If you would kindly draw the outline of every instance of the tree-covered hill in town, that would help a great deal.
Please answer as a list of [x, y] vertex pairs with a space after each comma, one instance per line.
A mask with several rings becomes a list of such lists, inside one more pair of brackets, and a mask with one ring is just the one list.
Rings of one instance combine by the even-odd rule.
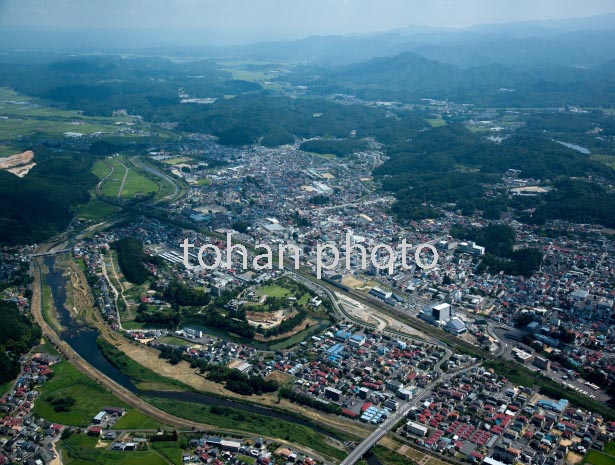
[[0, 385], [16, 378], [20, 371], [19, 358], [33, 346], [39, 342], [41, 337], [41, 329], [31, 321], [29, 317], [19, 311], [14, 303], [0, 301], [0, 320], [2, 323], [0, 326]]

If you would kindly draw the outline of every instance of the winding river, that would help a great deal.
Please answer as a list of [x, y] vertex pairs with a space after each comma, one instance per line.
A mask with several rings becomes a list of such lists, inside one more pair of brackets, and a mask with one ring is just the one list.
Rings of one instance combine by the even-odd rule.
[[91, 365], [123, 387], [136, 394], [206, 405], [216, 405], [262, 415], [308, 427], [320, 433], [335, 437], [332, 433], [324, 430], [313, 423], [286, 413], [255, 405], [246, 404], [197, 392], [157, 391], [142, 391], [136, 388], [129, 377], [122, 372], [105, 358], [97, 344], [98, 331], [79, 320], [66, 306], [67, 298], [66, 279], [61, 268], [56, 267], [56, 257], [51, 256], [44, 259], [44, 263], [48, 271], [45, 276], [46, 284], [50, 287], [55, 308], [57, 312], [59, 321], [64, 330], [60, 335], [77, 353]]

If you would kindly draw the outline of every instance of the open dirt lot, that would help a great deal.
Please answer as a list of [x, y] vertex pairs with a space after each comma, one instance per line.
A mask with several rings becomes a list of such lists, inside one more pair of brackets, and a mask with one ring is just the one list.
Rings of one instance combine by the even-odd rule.
[[5, 158], [0, 158], [0, 168], [9, 172], [19, 177], [23, 177], [28, 173], [30, 169], [34, 167], [36, 163], [32, 161], [34, 157], [34, 151], [28, 150], [19, 154], [15, 154]]

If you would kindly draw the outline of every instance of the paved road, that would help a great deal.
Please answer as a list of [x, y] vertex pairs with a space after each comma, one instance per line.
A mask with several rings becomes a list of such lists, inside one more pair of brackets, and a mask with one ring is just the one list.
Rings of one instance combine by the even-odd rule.
[[165, 173], [157, 169], [146, 164], [141, 162], [139, 156], [134, 156], [130, 160], [133, 164], [140, 169], [156, 176], [162, 179], [173, 186], [174, 192], [168, 195], [160, 200], [166, 202], [171, 202], [176, 200], [181, 192], [177, 182], [171, 177]]
[[113, 173], [114, 172], [114, 168], [112, 165], [109, 172], [103, 179], [101, 179], [97, 185], [96, 190], [97, 193], [100, 193], [100, 190], [102, 186], [106, 181]]
[[401, 419], [405, 417], [410, 410], [421, 402], [426, 397], [430, 394], [434, 386], [438, 383], [445, 382], [458, 375], [466, 372], [477, 366], [476, 364], [457, 371], [449, 373], [434, 381], [410, 401], [402, 405], [397, 412], [380, 425], [377, 429], [353, 450], [339, 465], [353, 465], [360, 460], [366, 452], [367, 452], [383, 438]]
[[[92, 366], [84, 359], [65, 341], [58, 335], [44, 319], [42, 315], [43, 302], [42, 281], [42, 270], [37, 260], [33, 260], [34, 270], [33, 297], [31, 303], [32, 314], [37, 324], [41, 327], [43, 335], [56, 347], [63, 357], [82, 373], [109, 391], [119, 399], [133, 408], [163, 424], [186, 430], [201, 431], [208, 430], [241, 437], [251, 436], [239, 430], [222, 428], [181, 418], [170, 414], [151, 405]], [[308, 447], [290, 443], [281, 439], [260, 435], [266, 440], [278, 443], [311, 457], [328, 465], [332, 463], [326, 459], [322, 455]], [[41, 251], [50, 246], [42, 245]]]
[[[119, 308], [118, 303], [120, 292], [116, 289], [111, 280], [108, 274], [107, 267], [107, 262], [103, 259], [102, 273], [108, 285], [114, 293], [114, 304], [116, 311], [117, 316], [116, 316], [119, 329], [123, 330]], [[115, 270], [112, 256], [110, 262], [113, 268], [114, 274], [119, 284], [119, 279], [117, 279], [117, 274]], [[124, 303], [127, 307], [127, 303], [122, 291], [121, 295], [124, 300]]]
[[121, 184], [118, 190], [117, 199], [120, 200], [127, 177], [129, 172], [129, 168], [124, 165], [124, 163], [120, 162], [120, 163], [124, 168], [125, 171], [124, 174]]

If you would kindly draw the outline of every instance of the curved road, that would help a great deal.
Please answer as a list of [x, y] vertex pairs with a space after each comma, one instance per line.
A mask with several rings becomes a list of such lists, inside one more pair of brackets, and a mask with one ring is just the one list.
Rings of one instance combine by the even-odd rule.
[[122, 181], [118, 190], [117, 199], [120, 200], [127, 177], [129, 172], [129, 168], [122, 162], [118, 162], [124, 167], [125, 172]]
[[173, 186], [174, 192], [164, 197], [161, 201], [170, 202], [177, 200], [178, 197], [181, 192], [176, 181], [165, 173], [153, 167], [149, 166], [140, 161], [140, 156], [133, 156], [130, 160], [134, 165], [140, 169], [156, 176], [162, 179]]
[[[184, 419], [170, 414], [149, 404], [92, 366], [84, 359], [65, 341], [61, 339], [58, 335], [44, 319], [42, 313], [43, 304], [42, 277], [42, 271], [38, 260], [33, 260], [35, 267], [34, 275], [33, 294], [31, 305], [32, 314], [37, 324], [41, 327], [43, 335], [54, 345], [65, 358], [82, 373], [109, 391], [119, 399], [142, 413], [166, 425], [182, 429], [202, 431], [207, 430], [243, 437], [249, 436], [249, 433], [238, 430], [220, 428], [216, 426]], [[289, 447], [329, 465], [331, 462], [315, 451], [307, 447], [289, 443], [279, 438], [274, 438], [260, 435], [265, 439]], [[47, 247], [42, 245], [41, 249]]]

